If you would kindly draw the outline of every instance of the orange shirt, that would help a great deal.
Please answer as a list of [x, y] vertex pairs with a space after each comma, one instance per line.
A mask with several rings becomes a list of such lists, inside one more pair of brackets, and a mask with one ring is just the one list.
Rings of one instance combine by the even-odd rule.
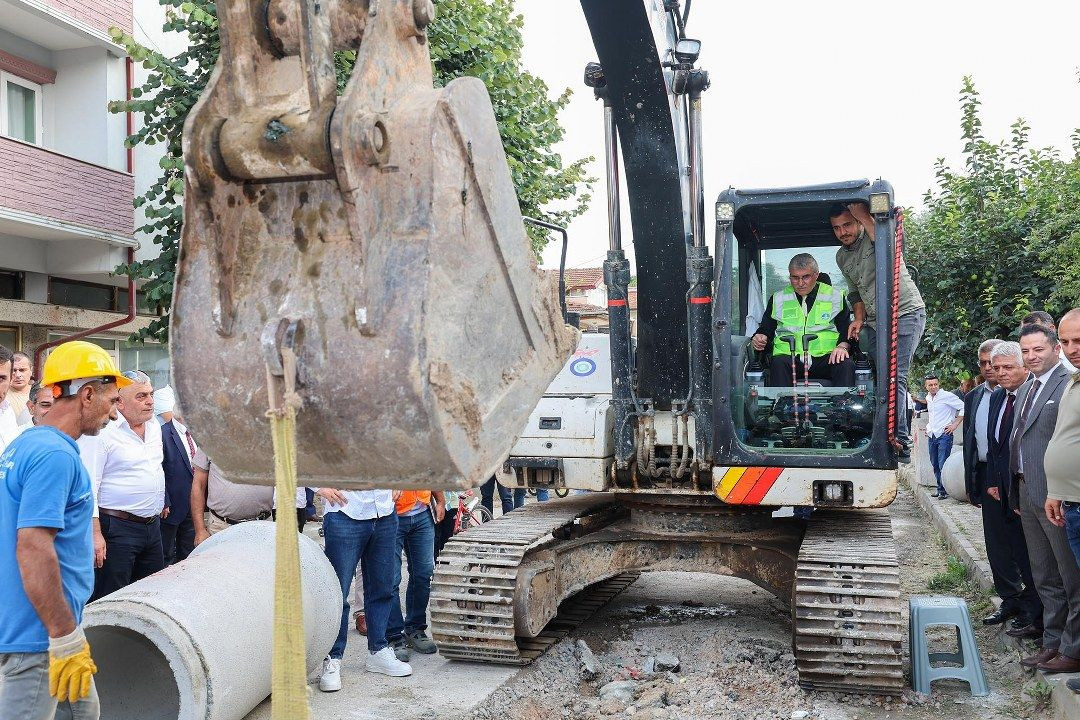
[[417, 503], [421, 503], [425, 506], [429, 504], [432, 495], [431, 491], [407, 491], [403, 491], [396, 502], [396, 513], [402, 514], [414, 509], [417, 505]]

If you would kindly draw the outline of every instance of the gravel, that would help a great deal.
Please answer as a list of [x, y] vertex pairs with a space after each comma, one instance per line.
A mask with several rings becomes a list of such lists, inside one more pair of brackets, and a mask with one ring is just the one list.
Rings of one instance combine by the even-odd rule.
[[[497, 690], [475, 710], [454, 720], [607, 720], [917, 720], [987, 720], [1033, 716], [1015, 697], [1009, 676], [1016, 663], [994, 664], [1002, 651], [993, 647], [981, 647], [992, 690], [990, 698], [971, 698], [964, 683], [940, 683], [930, 698], [906, 691], [901, 698], [804, 692], [799, 686], [791, 645], [789, 608], [767, 592], [739, 579], [682, 572], [647, 573], [594, 617]], [[891, 510], [898, 537], [907, 593], [926, 592], [923, 577], [945, 567], [945, 554], [916, 509], [910, 496], [902, 494]]]

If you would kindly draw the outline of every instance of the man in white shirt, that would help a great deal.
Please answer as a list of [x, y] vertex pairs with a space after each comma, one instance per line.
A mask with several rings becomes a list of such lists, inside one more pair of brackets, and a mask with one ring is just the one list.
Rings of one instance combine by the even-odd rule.
[[932, 497], [947, 499], [948, 495], [941, 481], [941, 469], [951, 453], [953, 444], [953, 433], [963, 420], [964, 404], [954, 393], [940, 389], [940, 381], [936, 375], [928, 375], [925, 380], [928, 419], [927, 432], [930, 458], [938, 487]]
[[149, 377], [138, 371], [127, 371], [122, 374], [133, 382], [120, 391], [119, 417], [113, 421], [95, 438], [85, 436], [80, 442], [80, 453], [90, 473], [97, 503], [94, 522], [95, 586], [92, 601], [164, 568], [160, 522], [169, 512], [166, 499], [161, 428], [153, 417], [153, 392]]
[[11, 404], [7, 396], [10, 383], [13, 355], [10, 350], [0, 345], [0, 453], [21, 433], [17, 420], [17, 411]]
[[387, 640], [387, 628], [394, 591], [392, 580], [395, 574], [394, 563], [400, 567], [401, 558], [397, 548], [397, 533], [398, 519], [395, 506], [397, 493], [388, 490], [342, 491], [330, 488], [322, 488], [315, 491], [327, 501], [323, 521], [326, 554], [339, 579], [344, 600], [337, 639], [324, 662], [319, 687], [323, 692], [333, 692], [341, 689], [340, 667], [347, 641], [350, 616], [349, 591], [358, 562], [362, 567], [369, 656], [365, 664], [368, 671], [398, 677], [411, 675], [411, 665], [397, 659]]
[[32, 367], [29, 355], [21, 351], [13, 353], [10, 382], [10, 386], [7, 392], [7, 398], [15, 412], [18, 424], [25, 425], [31, 422], [27, 408], [32, 376]]

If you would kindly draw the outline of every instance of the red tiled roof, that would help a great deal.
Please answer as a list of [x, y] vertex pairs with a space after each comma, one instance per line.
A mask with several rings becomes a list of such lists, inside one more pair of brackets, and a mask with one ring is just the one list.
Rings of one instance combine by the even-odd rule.
[[593, 289], [602, 284], [604, 279], [603, 268], [568, 268], [565, 272], [565, 281], [567, 290], [576, 289]]
[[571, 298], [567, 298], [567, 311], [577, 312], [583, 315], [607, 315], [607, 309]]

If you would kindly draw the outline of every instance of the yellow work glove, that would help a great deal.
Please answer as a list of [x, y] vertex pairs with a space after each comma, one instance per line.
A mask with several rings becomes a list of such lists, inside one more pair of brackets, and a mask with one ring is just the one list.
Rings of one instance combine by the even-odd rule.
[[97, 672], [97, 668], [90, 655], [90, 648], [82, 629], [77, 627], [75, 631], [66, 636], [49, 639], [49, 693], [60, 702], [76, 702], [86, 697], [90, 692], [92, 675]]

